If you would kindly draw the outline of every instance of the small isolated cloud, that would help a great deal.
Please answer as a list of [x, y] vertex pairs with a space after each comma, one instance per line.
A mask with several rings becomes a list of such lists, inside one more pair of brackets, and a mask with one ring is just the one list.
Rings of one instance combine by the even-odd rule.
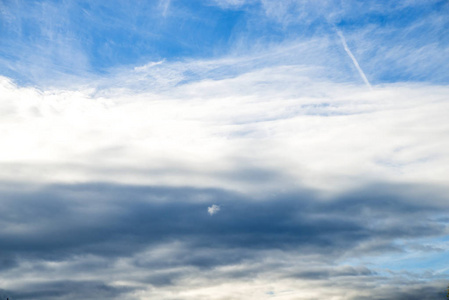
[[219, 212], [220, 210], [220, 206], [213, 204], [215, 205], [213, 205], [209, 207], [208, 208], [208, 212], [211, 216]]

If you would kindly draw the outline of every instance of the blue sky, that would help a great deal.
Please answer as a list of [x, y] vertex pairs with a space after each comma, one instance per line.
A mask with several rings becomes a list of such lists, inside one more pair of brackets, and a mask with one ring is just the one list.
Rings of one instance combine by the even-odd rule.
[[443, 299], [449, 279], [447, 264], [449, 249], [449, 154], [449, 99], [449, 1], [422, 1], [288, 0], [34, 1], [0, 1], [0, 248], [0, 299], [156, 299], [161, 300], [236, 299], [351, 299]]
[[[333, 64], [345, 59], [336, 39], [335, 28], [347, 35], [348, 43], [371, 81], [378, 83], [405, 81], [424, 81], [447, 83], [447, 48], [448, 6], [447, 1], [405, 1], [398, 4], [390, 1], [378, 1], [374, 4], [363, 1], [325, 1], [318, 3], [310, 1], [246, 1], [138, 1], [131, 5], [124, 1], [4, 1], [2, 5], [1, 34], [2, 42], [1, 57], [1, 69], [3, 74], [28, 84], [40, 84], [66, 74], [82, 76], [89, 74], [107, 74], [116, 68], [137, 65], [159, 60], [176, 61], [189, 59], [221, 57], [228, 55], [242, 55], [260, 48], [271, 47], [281, 43], [309, 40], [318, 37], [329, 39], [338, 45], [330, 45], [329, 54], [337, 57]], [[328, 62], [321, 58], [310, 63], [328, 66]], [[309, 63], [305, 60], [300, 63]]]

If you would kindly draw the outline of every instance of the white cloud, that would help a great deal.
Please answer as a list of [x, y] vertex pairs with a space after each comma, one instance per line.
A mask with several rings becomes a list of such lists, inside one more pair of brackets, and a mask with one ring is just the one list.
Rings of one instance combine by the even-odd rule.
[[208, 212], [211, 216], [218, 213], [220, 210], [220, 206], [213, 204], [215, 205], [213, 205], [209, 207], [208, 208]]
[[[275, 61], [286, 61], [295, 54], [306, 52], [320, 43], [311, 43], [273, 49], [248, 60], [244, 57], [232, 57], [209, 61], [195, 61], [157, 64], [144, 70], [124, 71], [109, 79], [94, 80], [90, 86], [71, 89], [41, 90], [16, 86], [4, 77], [0, 83], [0, 148], [0, 179], [7, 181], [28, 181], [46, 183], [99, 181], [121, 183], [178, 186], [213, 187], [253, 193], [294, 189], [300, 186], [326, 191], [339, 191], [380, 180], [404, 183], [425, 183], [447, 186], [449, 157], [444, 150], [449, 146], [447, 115], [449, 108], [447, 102], [448, 86], [400, 83], [373, 87], [372, 92], [361, 85], [333, 82], [317, 66], [304, 64], [280, 65]], [[183, 74], [190, 70], [199, 76], [194, 80]]]
[[139, 67], [134, 67], [134, 71], [148, 71], [148, 69], [161, 64], [165, 62], [165, 60], [160, 60], [162, 61], [151, 62]]

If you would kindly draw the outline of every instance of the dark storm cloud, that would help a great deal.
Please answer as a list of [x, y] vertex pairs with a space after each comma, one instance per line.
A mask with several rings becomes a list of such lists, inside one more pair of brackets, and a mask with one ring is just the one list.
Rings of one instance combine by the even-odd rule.
[[[429, 201], [421, 202], [404, 199], [401, 193], [385, 186], [347, 194], [331, 200], [319, 200], [313, 193], [303, 192], [275, 196], [271, 199], [260, 201], [252, 200], [236, 194], [220, 190], [204, 190], [188, 188], [168, 188], [101, 185], [73, 185], [69, 186], [53, 186], [36, 189], [7, 191], [3, 190], [0, 216], [3, 229], [0, 233], [1, 251], [5, 256], [12, 255], [56, 259], [75, 254], [94, 254], [104, 256], [127, 256], [153, 245], [175, 241], [181, 241], [193, 248], [230, 249], [298, 249], [332, 255], [336, 255], [353, 248], [363, 241], [374, 240], [385, 249], [394, 238], [409, 238], [443, 234], [445, 227], [430, 217], [444, 209]], [[217, 257], [197, 257], [193, 255], [180, 264], [215, 265], [229, 263]], [[206, 208], [213, 203], [220, 203], [223, 207], [217, 215], [209, 216]], [[230, 256], [228, 260], [235, 262], [241, 258]], [[6, 268], [9, 262], [3, 262]]]
[[[200, 271], [217, 280], [246, 278], [269, 272], [281, 278], [292, 278], [323, 281], [350, 277], [362, 279], [368, 277], [377, 278], [376, 272], [364, 267], [338, 266], [333, 263], [345, 255], [362, 256], [368, 253], [388, 253], [405, 251], [403, 246], [395, 244], [395, 240], [444, 235], [446, 228], [441, 216], [449, 211], [435, 192], [410, 192], [410, 188], [378, 185], [329, 199], [323, 199], [308, 191], [277, 195], [264, 199], [256, 199], [218, 189], [175, 188], [95, 184], [36, 187], [17, 187], [3, 188], [0, 193], [0, 235], [1, 253], [0, 268], [10, 271], [11, 276], [22, 276], [21, 264], [32, 265], [27, 271], [44, 277], [54, 271], [47, 261], [68, 262], [59, 272], [63, 274], [93, 274], [101, 279], [113, 271], [125, 276], [114, 264], [124, 258], [128, 260], [128, 266], [137, 270], [146, 270], [144, 274], [133, 277], [134, 282], [161, 288], [175, 286], [181, 278], [189, 278]], [[42, 283], [10, 291], [19, 299], [80, 299], [79, 290], [89, 290], [94, 299], [113, 298], [127, 291], [108, 285], [108, 279], [84, 282], [72, 281], [55, 281], [53, 276]], [[316, 255], [315, 264], [294, 269], [289, 261], [278, 259], [293, 254], [298, 255]], [[217, 267], [243, 264], [244, 268], [214, 273]], [[213, 204], [219, 204], [222, 209], [211, 217], [206, 209]], [[161, 256], [152, 256], [151, 252], [161, 248]]]

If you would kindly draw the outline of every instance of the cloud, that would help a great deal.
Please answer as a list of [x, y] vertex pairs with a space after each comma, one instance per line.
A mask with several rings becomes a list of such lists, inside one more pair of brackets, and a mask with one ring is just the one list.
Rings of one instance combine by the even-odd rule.
[[[319, 39], [336, 40], [332, 23], [344, 32], [349, 47], [372, 84], [408, 80], [443, 83], [448, 83], [444, 56], [448, 48], [448, 41], [444, 38], [447, 25], [447, 2], [436, 0], [423, 3], [416, 1], [405, 1], [400, 3], [366, 3], [358, 1], [323, 1], [318, 4], [314, 1], [290, 0], [281, 2], [268, 0], [259, 1], [221, 0], [190, 3], [164, 1], [144, 2], [131, 6], [120, 3], [85, 3], [40, 1], [27, 6], [23, 1], [9, 2], [2, 5], [2, 38], [5, 42], [0, 57], [1, 74], [13, 78], [22, 84], [44, 87], [85, 84], [106, 77], [120, 69], [143, 65], [150, 61], [183, 61], [202, 57], [215, 58], [227, 55], [255, 54], [257, 50], [270, 48], [281, 43]], [[334, 45], [324, 55], [315, 44], [310, 44], [311, 51], [324, 62], [320, 67], [331, 68], [330, 61], [344, 63], [347, 54]], [[317, 64], [304, 54], [297, 54], [294, 58]], [[351, 68], [334, 66], [338, 69], [356, 73]]]
[[[54, 282], [30, 284], [19, 291], [6, 291], [0, 292], [4, 295], [3, 298], [16, 299], [79, 299], [80, 297], [86, 299], [120, 299], [125, 293], [130, 291], [130, 289], [124, 288], [120, 288], [109, 286], [101, 282], [89, 281], [52, 281]], [[129, 299], [137, 299], [128, 294]]]
[[[307, 187], [330, 191], [344, 190], [347, 186], [358, 186], [377, 178], [406, 183], [423, 182], [439, 185], [447, 185], [446, 154], [442, 150], [449, 141], [445, 133], [447, 104], [444, 100], [448, 90], [445, 86], [409, 84], [375, 86], [372, 92], [361, 86], [335, 83], [311, 75], [307, 68], [300, 66], [268, 66], [227, 78], [194, 81], [176, 85], [169, 89], [144, 90], [112, 87], [41, 91], [34, 88], [18, 87], [5, 78], [2, 82], [0, 102], [3, 134], [0, 158], [2, 165], [0, 176], [4, 181], [28, 181], [45, 183], [102, 181], [120, 183], [183, 186], [216, 187], [245, 192], [266, 192], [293, 189], [298, 182]], [[182, 70], [190, 65], [161, 64], [153, 67], [161, 74], [168, 70]], [[217, 68], [227, 68], [227, 62], [218, 61], [202, 67], [204, 73]]]
[[148, 71], [148, 69], [161, 64], [165, 62], [165, 60], [160, 60], [162, 61], [152, 62], [151, 62], [139, 67], [134, 67], [134, 70], [137, 71]]
[[[430, 250], [413, 250], [414, 241], [425, 238], [430, 246], [439, 238], [447, 234], [446, 223], [441, 223], [436, 217], [447, 213], [447, 199], [437, 199], [442, 196], [431, 187], [421, 187], [421, 194], [406, 186], [381, 185], [368, 187], [326, 200], [309, 191], [299, 191], [257, 200], [223, 190], [99, 184], [81, 185], [29, 186], [3, 187], [1, 193], [2, 205], [0, 238], [2, 257], [6, 258], [9, 267], [2, 270], [3, 288], [19, 299], [32, 294], [61, 299], [74, 299], [83, 290], [102, 299], [109, 297], [144, 297], [170, 299], [175, 291], [184, 299], [215, 289], [222, 296], [237, 300], [238, 295], [230, 295], [227, 285], [235, 285], [232, 290], [244, 294], [257, 289], [258, 284], [269, 286], [274, 280], [280, 284], [272, 287], [276, 293], [286, 289], [292, 289], [289, 297], [324, 288], [330, 279], [338, 286], [328, 295], [336, 295], [343, 291], [362, 296], [369, 294], [363, 287], [368, 280], [372, 286], [372, 293], [397, 293], [389, 288], [394, 285], [405, 286], [412, 280], [400, 273], [386, 275], [386, 271], [376, 260], [388, 263], [392, 253], [403, 253], [411, 251], [420, 258], [436, 254]], [[213, 221], [204, 213], [204, 204], [211, 201], [226, 203], [227, 214], [215, 214]], [[258, 278], [254, 284], [243, 284], [251, 278]], [[421, 285], [426, 279], [414, 278]], [[435, 272], [433, 276], [438, 280], [442, 275]], [[392, 283], [385, 285], [385, 275]], [[90, 281], [85, 281], [85, 274], [89, 274]], [[433, 201], [421, 201], [425, 197]], [[366, 261], [371, 261], [369, 268]]]
[[3, 46], [0, 53], [0, 129], [0, 278], [4, 294], [11, 298], [74, 299], [268, 299], [428, 299], [441, 297], [447, 283], [447, 238], [449, 139], [447, 70], [444, 57], [447, 52], [447, 4], [435, 0], [424, 4], [412, 0], [399, 4], [326, 1], [270, 1], [219, 0], [202, 2], [160, 1], [130, 6], [118, 3], [54, 3], [43, 0], [24, 9], [21, 1], [0, 5]]
[[219, 212], [220, 210], [220, 206], [213, 204], [215, 205], [213, 205], [209, 207], [208, 208], [208, 212], [211, 216]]
[[354, 56], [349, 48], [343, 35], [341, 32], [342, 31], [337, 30], [337, 33], [341, 40], [344, 48], [348, 55], [351, 59], [353, 63], [360, 75], [363, 80], [367, 86], [371, 89], [372, 89], [372, 87], [367, 78], [365, 74], [361, 68], [357, 60]]

